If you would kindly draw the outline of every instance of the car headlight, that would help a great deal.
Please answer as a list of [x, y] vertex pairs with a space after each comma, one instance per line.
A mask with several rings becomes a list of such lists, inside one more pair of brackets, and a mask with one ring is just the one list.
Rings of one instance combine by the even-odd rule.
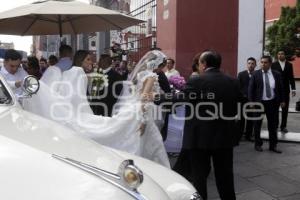
[[119, 173], [122, 183], [126, 186], [133, 190], [135, 190], [142, 184], [143, 180], [143, 172], [136, 166], [134, 164], [133, 160], [126, 160], [122, 162], [119, 168]]
[[190, 198], [190, 200], [202, 200], [202, 199], [199, 193], [197, 192], [195, 192]]

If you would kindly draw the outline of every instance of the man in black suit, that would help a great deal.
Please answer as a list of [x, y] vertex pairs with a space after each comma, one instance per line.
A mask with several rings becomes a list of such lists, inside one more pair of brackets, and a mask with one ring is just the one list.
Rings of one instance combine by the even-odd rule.
[[[269, 150], [276, 153], [283, 153], [277, 149], [277, 141], [278, 143], [277, 134], [277, 126], [279, 106], [284, 107], [283, 96], [283, 89], [282, 85], [281, 76], [277, 71], [271, 70], [272, 60], [271, 56], [263, 56], [261, 59], [261, 70], [256, 70], [250, 80], [248, 92], [248, 97], [250, 102], [256, 102], [261, 103], [265, 111], [263, 111], [266, 115], [268, 123], [269, 139]], [[261, 152], [263, 151], [262, 146], [263, 142], [260, 136], [262, 121], [262, 117], [261, 119], [254, 121], [255, 146], [255, 150]], [[261, 116], [262, 112], [260, 113], [256, 113], [256, 117]]]
[[91, 107], [95, 115], [110, 116], [112, 115], [113, 107], [117, 101], [123, 87], [122, 82], [122, 76], [112, 69], [111, 64], [112, 66], [112, 58], [108, 55], [103, 53], [100, 57], [98, 65], [99, 69], [102, 69], [104, 74], [108, 75], [108, 87], [107, 87], [102, 90], [98, 92], [97, 98], [91, 100]]
[[[256, 65], [256, 59], [252, 57], [249, 57], [247, 60], [247, 70], [245, 70], [239, 73], [238, 76], [239, 83], [244, 97], [244, 101], [242, 102], [247, 103], [248, 101], [248, 88], [250, 79], [255, 69]], [[244, 116], [242, 115], [241, 114], [240, 128], [240, 132], [241, 136], [244, 135], [246, 140], [251, 141], [251, 139], [253, 132], [253, 121], [251, 120], [246, 120]], [[246, 132], [244, 132], [245, 128], [245, 123], [246, 125]]]
[[[211, 160], [213, 161], [214, 169], [218, 191], [222, 200], [236, 200], [235, 193], [233, 175], [233, 147], [237, 144], [238, 133], [234, 131], [236, 124], [235, 120], [237, 115], [238, 103], [242, 98], [238, 82], [238, 80], [224, 74], [220, 71], [221, 61], [221, 57], [217, 52], [211, 51], [206, 51], [199, 57], [199, 65], [203, 68], [204, 73], [198, 76], [194, 76], [188, 80], [184, 93], [177, 95], [177, 98], [173, 97], [170, 101], [180, 101], [187, 102], [186, 111], [186, 116], [191, 116], [191, 118], [186, 118], [184, 129], [183, 144], [182, 148], [190, 159], [190, 163], [192, 171], [192, 181], [195, 187], [201, 195], [203, 199], [207, 200], [207, 178], [211, 169]], [[169, 100], [166, 96], [158, 95], [154, 98], [159, 102], [164, 102]]]
[[294, 97], [296, 94], [295, 80], [294, 79], [293, 66], [291, 63], [286, 60], [285, 53], [284, 51], [279, 51], [277, 55], [278, 60], [272, 64], [272, 68], [273, 70], [277, 70], [281, 74], [282, 78], [284, 95], [283, 96], [285, 104], [285, 106], [282, 110], [282, 115], [280, 128], [282, 133], [287, 133], [288, 131], [286, 127], [287, 125], [288, 111], [289, 107], [290, 95], [290, 86], [292, 90], [292, 96]]

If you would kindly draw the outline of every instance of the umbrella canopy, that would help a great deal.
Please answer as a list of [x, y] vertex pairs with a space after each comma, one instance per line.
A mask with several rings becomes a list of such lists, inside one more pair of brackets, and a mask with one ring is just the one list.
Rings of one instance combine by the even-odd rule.
[[0, 34], [21, 35], [54, 35], [87, 33], [110, 30], [121, 30], [133, 25], [139, 24], [143, 21], [115, 11], [84, 3], [71, 0], [47, 0], [36, 2], [0, 13]]

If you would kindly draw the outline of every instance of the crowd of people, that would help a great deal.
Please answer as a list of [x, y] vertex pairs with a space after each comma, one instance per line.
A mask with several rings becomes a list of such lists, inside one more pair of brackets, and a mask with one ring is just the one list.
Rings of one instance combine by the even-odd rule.
[[[255, 70], [256, 66], [256, 61], [253, 57], [247, 58], [247, 69], [238, 74], [238, 78], [244, 97], [244, 103], [251, 102], [257, 102], [262, 103], [264, 110], [253, 114], [249, 117], [254, 117], [262, 112], [266, 114], [269, 136], [269, 149], [274, 152], [281, 153], [281, 152], [277, 147], [277, 131], [280, 127], [280, 132], [284, 134], [288, 133], [287, 125], [287, 121], [289, 106], [290, 93], [292, 93], [293, 98], [296, 94], [296, 90], [292, 64], [286, 60], [285, 51], [279, 51], [277, 55], [277, 62], [272, 62], [271, 56], [263, 56], [260, 61], [261, 69]], [[262, 141], [260, 136], [262, 121], [262, 119], [253, 121], [248, 119], [242, 118], [241, 121], [240, 131], [247, 141], [252, 141], [254, 136], [255, 146], [255, 150], [260, 152], [263, 151], [262, 146]], [[281, 107], [282, 111], [281, 122], [279, 127], [279, 109]]]
[[[287, 122], [290, 94], [295, 97], [296, 91], [292, 64], [286, 60], [284, 51], [279, 51], [277, 55], [277, 62], [272, 62], [271, 56], [262, 56], [260, 60], [260, 68], [256, 70], [256, 59], [252, 57], [247, 58], [246, 69], [238, 74], [237, 78], [224, 74], [221, 67], [222, 59], [221, 55], [215, 51], [209, 50], [197, 54], [192, 62], [191, 74], [187, 81], [184, 88], [175, 88], [170, 80], [175, 77], [180, 77], [180, 73], [175, 68], [175, 59], [167, 58], [159, 51], [151, 51], [136, 64], [120, 60], [116, 60], [107, 54], [101, 55], [97, 65], [93, 63], [90, 53], [84, 50], [79, 50], [75, 54], [69, 45], [61, 45], [59, 52], [59, 58], [51, 55], [47, 60], [43, 58], [39, 60], [35, 57], [28, 57], [26, 62], [21, 63], [22, 59], [19, 53], [14, 50], [7, 50], [5, 57], [5, 63], [0, 72], [17, 96], [22, 95], [21, 87], [23, 78], [28, 74], [36, 76], [43, 84], [48, 85], [53, 82], [63, 80], [75, 85], [76, 81], [81, 83], [80, 90], [73, 92], [69, 100], [65, 98], [64, 100], [71, 102], [75, 111], [83, 101], [90, 106], [78, 114], [85, 116], [85, 122], [96, 126], [89, 129], [73, 121], [70, 127], [84, 132], [99, 143], [140, 155], [169, 167], [163, 143], [167, 138], [169, 117], [172, 112], [172, 105], [179, 102], [185, 105], [185, 120], [182, 149], [175, 167], [177, 172], [191, 180], [203, 199], [207, 199], [207, 178], [210, 172], [212, 159], [215, 173], [217, 187], [222, 200], [235, 200], [233, 173], [233, 150], [243, 135], [247, 141], [254, 141], [254, 149], [259, 152], [263, 152], [261, 135], [262, 115], [266, 115], [269, 134], [269, 151], [276, 153], [283, 153], [277, 147], [277, 128], [283, 133], [287, 133]], [[89, 74], [95, 72], [107, 75], [108, 87], [97, 91], [96, 95], [90, 97]], [[124, 85], [124, 81], [132, 81], [139, 95], [126, 101], [127, 105], [120, 108], [120, 98], [125, 92], [132, 93], [131, 88]], [[140, 110], [135, 113], [141, 113], [141, 121], [132, 118], [124, 123], [119, 120], [120, 116], [134, 112], [130, 106], [133, 102], [141, 106]], [[41, 113], [42, 108], [34, 109], [33, 106], [42, 104], [44, 96], [39, 101], [35, 101], [28, 110], [50, 118], [48, 110]], [[163, 123], [158, 124], [150, 113], [155, 105], [160, 108]], [[141, 139], [136, 137], [130, 132], [138, 127]], [[241, 113], [238, 109], [240, 105], [245, 110], [255, 110], [255, 112]], [[280, 105], [282, 110], [281, 122], [279, 127], [279, 111]], [[106, 136], [110, 133], [105, 125], [112, 129], [112, 136]], [[61, 88], [57, 91], [61, 95], [66, 91]], [[133, 146], [137, 143], [141, 145], [136, 150]], [[65, 112], [64, 108], [59, 108], [60, 114]], [[82, 79], [77, 77], [82, 74], [87, 75]], [[80, 95], [86, 96], [79, 102]], [[114, 125], [107, 125], [111, 119]], [[133, 140], [125, 146], [126, 140]], [[118, 110], [114, 111], [115, 105], [119, 106]], [[108, 117], [106, 118], [95, 118], [94, 116]], [[101, 128], [96, 125], [105, 124]]]

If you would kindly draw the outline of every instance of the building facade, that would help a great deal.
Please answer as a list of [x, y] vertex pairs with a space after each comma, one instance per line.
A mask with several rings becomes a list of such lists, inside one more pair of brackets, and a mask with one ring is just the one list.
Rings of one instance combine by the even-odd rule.
[[133, 26], [123, 31], [122, 35], [123, 35], [122, 41], [123, 45], [123, 48], [129, 50], [129, 60], [137, 61], [148, 51], [153, 48], [157, 47], [157, 26], [156, 24], [157, 20], [156, 15], [157, 17], [157, 0], [132, 0], [130, 6], [130, 10], [129, 15], [142, 20], [146, 23], [142, 23], [136, 26]]
[[[100, 32], [96, 33], [95, 37], [93, 38], [96, 45], [96, 50], [97, 60], [102, 53], [108, 53], [111, 46], [112, 46], [113, 42], [122, 43], [123, 41], [122, 31], [120, 30], [111, 30], [113, 31]], [[125, 14], [129, 14], [130, 8], [131, 0], [90, 0], [90, 4], [91, 4], [120, 12]]]
[[265, 0], [266, 18], [266, 23], [271, 23], [279, 19], [281, 12], [281, 7], [289, 6], [293, 6], [292, 7], [296, 5], [296, 1], [298, 0]]
[[[72, 46], [73, 50], [75, 51], [79, 49], [89, 50], [91, 52], [94, 62], [96, 62], [96, 57], [110, 47], [111, 43], [112, 43], [111, 38], [116, 38], [117, 34], [121, 39], [121, 32], [112, 31], [110, 32], [92, 33], [88, 34], [70, 35], [65, 35], [60, 39], [59, 35], [39, 36], [33, 36], [33, 46], [32, 50], [33, 54], [40, 58], [42, 57], [47, 58], [51, 55], [59, 56], [58, 54], [60, 44], [63, 43]], [[97, 6], [101, 6], [109, 9], [116, 10], [123, 13], [128, 13], [130, 9], [130, 0], [90, 0], [90, 4], [96, 5]]]
[[[127, 50], [128, 54], [127, 60], [138, 61], [145, 53], [151, 49], [159, 47], [167, 56], [176, 59], [176, 66], [183, 76], [188, 77], [192, 71], [191, 67], [193, 58], [197, 53], [207, 49], [214, 49], [222, 54], [223, 60], [223, 69], [226, 73], [236, 76], [237, 73], [245, 68], [246, 59], [251, 56], [258, 59], [262, 54], [263, 47], [264, 1], [260, 0], [234, 0], [230, 1], [210, 0], [190, 0], [186, 1], [182, 0], [90, 0], [90, 3], [96, 5], [126, 13], [134, 17], [144, 20], [145, 22], [121, 31], [102, 32], [90, 35], [86, 34], [75, 38], [76, 42], [69, 38], [64, 39], [69, 44], [75, 44], [76, 48], [80, 48], [92, 50], [96, 49], [96, 56], [107, 51], [113, 42], [120, 43], [123, 49]], [[45, 51], [45, 46], [49, 49], [49, 40], [41, 38], [36, 46]], [[255, 34], [249, 34], [249, 30], [255, 30]]]
[[[235, 76], [240, 71], [245, 69], [246, 59], [251, 56], [260, 59], [263, 50], [264, 20], [264, 2], [260, 0], [235, 0], [229, 1], [209, 0], [191, 0], [187, 1], [179, 0], [131, 0], [131, 9], [129, 14], [146, 22], [122, 31], [124, 44], [123, 47], [130, 51], [130, 59], [137, 60], [149, 50], [156, 47], [161, 48], [164, 53], [176, 61], [176, 67], [184, 77], [189, 77], [192, 71], [191, 67], [194, 56], [198, 53], [206, 49], [213, 49], [221, 53], [223, 60], [222, 68], [225, 73]], [[255, 34], [249, 34], [249, 30], [256, 30]]]
[[0, 48], [3, 49], [14, 49], [14, 43], [12, 42], [1, 42], [0, 40]]
[[[233, 0], [229, 1], [211, 0], [190, 0], [186, 1], [180, 0], [161, 0], [157, 2], [157, 44], [168, 56], [174, 58], [176, 62], [176, 67], [185, 77], [189, 77], [192, 71], [192, 60], [196, 54], [207, 49], [213, 49], [221, 53], [223, 59], [222, 64], [222, 71], [235, 77], [239, 71], [245, 69], [246, 59], [251, 56], [258, 59], [262, 55], [263, 45], [263, 24], [264, 2], [260, 0]], [[251, 30], [255, 30], [255, 34], [249, 34]]]
[[72, 45], [72, 37], [69, 35], [63, 35], [61, 39], [59, 35], [43, 35], [39, 36], [33, 36], [33, 41], [32, 54], [36, 56], [38, 59], [43, 58], [47, 58], [51, 55], [59, 56], [59, 47], [61, 43]]
[[[280, 18], [281, 12], [281, 8], [284, 7], [288, 6], [293, 7], [296, 5], [297, 0], [265, 0], [266, 18], [266, 22], [265, 20], [266, 25], [266, 29], [267, 28]], [[296, 78], [300, 78], [300, 59], [298, 58], [297, 58], [293, 61], [294, 73], [294, 74]]]

